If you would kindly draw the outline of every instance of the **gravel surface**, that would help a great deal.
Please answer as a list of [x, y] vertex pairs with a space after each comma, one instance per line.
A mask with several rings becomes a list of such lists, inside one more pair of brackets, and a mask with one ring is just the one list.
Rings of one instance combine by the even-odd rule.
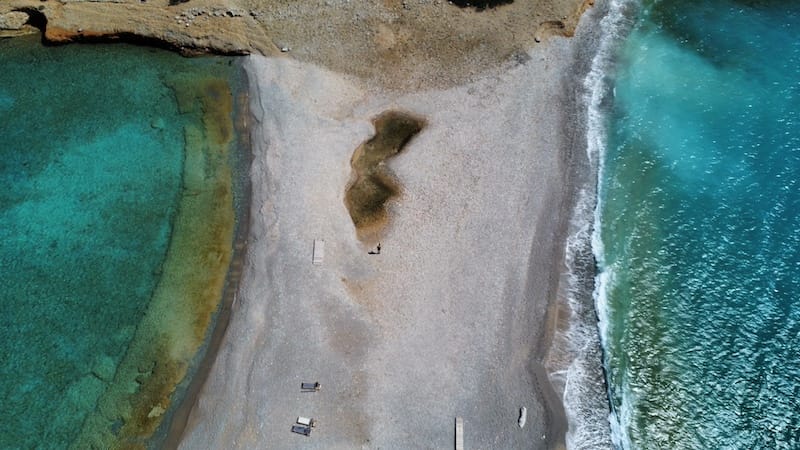
[[[318, 67], [281, 58], [249, 57], [246, 66], [250, 77], [254, 151], [252, 225], [242, 281], [225, 341], [189, 420], [181, 448], [453, 448], [455, 416], [464, 417], [466, 448], [550, 448], [562, 446], [566, 426], [562, 410], [541, 366], [548, 341], [548, 308], [552, 305], [563, 260], [565, 225], [571, 210], [571, 190], [564, 184], [569, 167], [564, 155], [563, 76], [571, 62], [571, 42], [561, 37], [527, 51], [524, 65], [508, 63], [501, 72], [458, 87], [407, 94], [377, 94], [356, 78], [341, 76]], [[428, 124], [389, 165], [403, 187], [400, 198], [390, 203], [390, 219], [379, 256], [359, 242], [342, 198], [349, 179], [351, 153], [373, 133], [370, 119], [391, 108], [422, 116]], [[296, 416], [314, 417], [319, 423], [309, 438], [289, 432]], [[325, 239], [325, 261], [320, 267], [311, 264], [313, 239]], [[300, 393], [301, 381], [320, 381], [322, 388], [318, 393]], [[521, 405], [528, 408], [527, 425], [521, 430], [516, 423]]]

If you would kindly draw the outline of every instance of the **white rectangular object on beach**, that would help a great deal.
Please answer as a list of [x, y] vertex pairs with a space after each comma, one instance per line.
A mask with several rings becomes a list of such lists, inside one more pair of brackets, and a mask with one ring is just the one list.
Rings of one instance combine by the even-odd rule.
[[320, 265], [323, 263], [324, 255], [324, 248], [325, 244], [324, 240], [314, 240], [313, 254], [313, 258], [312, 263], [315, 265]]
[[464, 450], [464, 437], [463, 439], [464, 425], [463, 418], [459, 417], [456, 417], [455, 422], [455, 450]]
[[313, 426], [314, 424], [314, 420], [310, 418], [299, 416], [296, 422], [301, 425], [309, 426]]

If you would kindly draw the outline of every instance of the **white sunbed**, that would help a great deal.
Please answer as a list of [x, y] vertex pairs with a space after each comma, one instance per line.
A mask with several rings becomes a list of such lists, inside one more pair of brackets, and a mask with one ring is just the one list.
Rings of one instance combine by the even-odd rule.
[[312, 418], [302, 417], [304, 416], [299, 416], [296, 421], [298, 424], [310, 427], [315, 427], [316, 423], [316, 421]]
[[320, 265], [323, 263], [325, 250], [325, 244], [324, 240], [314, 240], [312, 265]]

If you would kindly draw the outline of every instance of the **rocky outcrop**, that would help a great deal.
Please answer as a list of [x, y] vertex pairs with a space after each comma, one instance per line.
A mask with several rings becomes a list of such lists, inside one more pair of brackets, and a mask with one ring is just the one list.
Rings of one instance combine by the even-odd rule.
[[[210, 52], [226, 54], [260, 53], [266, 55], [285, 55], [357, 77], [377, 86], [395, 89], [414, 89], [449, 86], [467, 81], [489, 70], [503, 71], [509, 65], [530, 63], [525, 52], [537, 43], [554, 35], [571, 36], [582, 12], [593, 0], [486, 0], [452, 1], [442, 0], [385, 0], [381, 1], [315, 0], [274, 1], [270, 0], [0, 0], [0, 13], [6, 30], [19, 27], [22, 20], [28, 23], [10, 33], [25, 33], [32, 24], [44, 32], [44, 39], [53, 43], [126, 40], [175, 49], [187, 54]], [[457, 3], [470, 6], [461, 9]]]
[[172, 6], [160, 4], [117, 2], [65, 2], [17, 0], [0, 3], [0, 19], [0, 29], [17, 29], [26, 23], [33, 22], [43, 30], [45, 40], [54, 43], [66, 43], [80, 41], [105, 41], [122, 40], [140, 42], [173, 48], [185, 53], [207, 52], [225, 54], [244, 54], [254, 52], [269, 54], [278, 52], [263, 29], [244, 9], [224, 6], [202, 6], [188, 7], [185, 3]]
[[7, 30], [20, 30], [28, 22], [29, 18], [28, 14], [24, 12], [18, 11], [12, 11], [4, 14], [0, 14], [0, 29]]
[[25, 35], [37, 32], [36, 28], [29, 24], [30, 17], [27, 13], [20, 11], [9, 11], [11, 12], [0, 13], [0, 38], [12, 37]]

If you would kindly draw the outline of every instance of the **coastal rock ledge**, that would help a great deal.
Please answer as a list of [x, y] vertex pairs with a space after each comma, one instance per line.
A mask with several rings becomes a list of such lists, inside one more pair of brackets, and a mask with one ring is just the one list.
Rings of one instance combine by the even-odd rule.
[[235, 55], [252, 53], [273, 56], [282, 55], [374, 82], [379, 86], [402, 89], [450, 86], [474, 79], [488, 69], [526, 63], [526, 51], [551, 35], [572, 36], [582, 12], [592, 5], [593, 0], [516, 0], [488, 9], [462, 8], [446, 0], [388, 0], [380, 2], [353, 2], [342, 0], [298, 0], [290, 2], [250, 0], [4, 0], [0, 2], [0, 37], [42, 31], [44, 40], [51, 43], [124, 41], [169, 48], [185, 54], [212, 53]]
[[[122, 40], [171, 48], [186, 53], [246, 54], [256, 52], [267, 55], [277, 52], [260, 25], [243, 10], [231, 7], [197, 7], [187, 8], [185, 4], [171, 6], [165, 2], [105, 2], [17, 0], [0, 3], [0, 36], [7, 35], [26, 28], [29, 32], [36, 28], [42, 30], [44, 40], [51, 43], [67, 43], [81, 41], [107, 41]], [[2, 32], [11, 29], [12, 33]]]
[[18, 11], [12, 11], [4, 14], [0, 14], [0, 29], [5, 30], [18, 30], [22, 29], [29, 20], [28, 14]]

